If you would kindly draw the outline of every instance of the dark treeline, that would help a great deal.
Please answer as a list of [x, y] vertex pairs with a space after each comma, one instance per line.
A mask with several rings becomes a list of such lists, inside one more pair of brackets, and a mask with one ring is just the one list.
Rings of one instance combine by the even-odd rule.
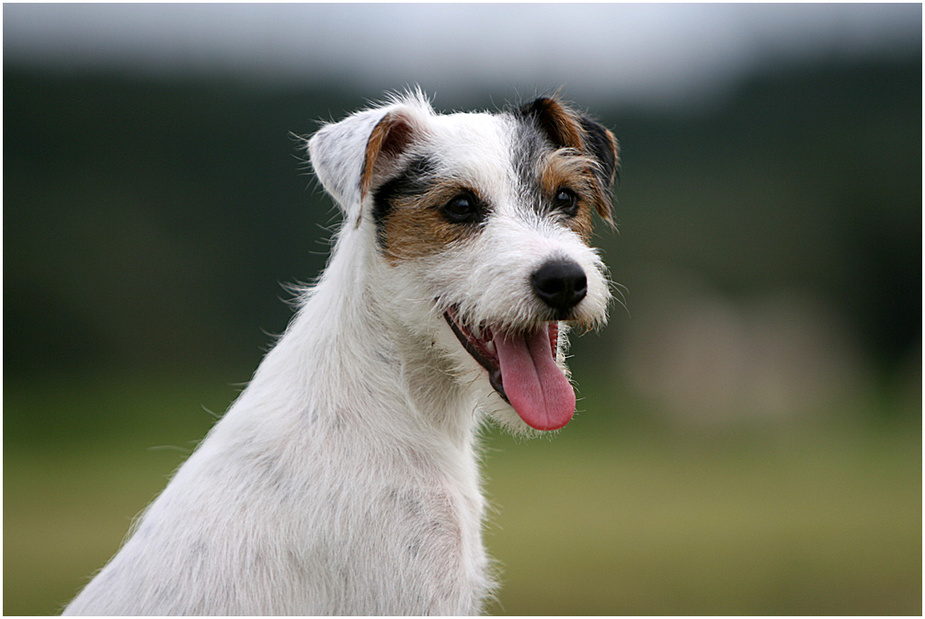
[[[145, 80], [111, 76], [50, 74], [4, 66], [4, 361], [8, 378], [40, 372], [133, 366], [255, 365], [273, 334], [284, 330], [291, 309], [279, 301], [292, 295], [279, 285], [310, 281], [322, 269], [337, 212], [313, 181], [295, 136], [311, 133], [319, 120], [337, 118], [382, 93], [348, 92], [328, 83], [293, 89], [263, 89], [232, 80]], [[631, 311], [634, 276], [648, 263], [684, 267], [732, 297], [771, 288], [810, 290], [839, 308], [856, 333], [871, 366], [885, 372], [921, 350], [921, 62], [914, 57], [906, 61], [826, 65], [757, 74], [716, 105], [695, 111], [615, 107], [592, 110], [621, 138], [624, 164], [616, 211], [621, 233], [600, 235], [615, 278], [629, 287]], [[465, 101], [434, 101], [437, 108], [490, 107], [511, 93], [486, 93]], [[595, 347], [620, 337], [620, 326], [606, 330]]]

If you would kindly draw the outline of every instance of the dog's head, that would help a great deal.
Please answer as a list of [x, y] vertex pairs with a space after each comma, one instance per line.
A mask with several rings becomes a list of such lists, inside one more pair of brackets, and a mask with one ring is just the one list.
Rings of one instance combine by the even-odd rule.
[[617, 142], [608, 130], [553, 98], [540, 98], [516, 110], [496, 114], [468, 113], [437, 115], [421, 93], [413, 93], [322, 128], [309, 141], [309, 156], [319, 180], [345, 211], [347, 227], [366, 231], [376, 248], [376, 268], [381, 268], [381, 288], [400, 309], [407, 328], [451, 359], [457, 379], [481, 394], [481, 404], [501, 423], [515, 429], [553, 430], [565, 426], [575, 411], [575, 397], [564, 361], [567, 325], [588, 329], [603, 326], [610, 298], [604, 265], [590, 244], [594, 214], [612, 223], [611, 187], [618, 165]]

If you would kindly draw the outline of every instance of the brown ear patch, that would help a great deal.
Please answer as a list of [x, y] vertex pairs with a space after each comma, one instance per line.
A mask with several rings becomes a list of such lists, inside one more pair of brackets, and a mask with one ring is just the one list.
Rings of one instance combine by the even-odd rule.
[[367, 142], [366, 151], [360, 181], [361, 199], [365, 199], [371, 186], [374, 175], [377, 171], [377, 162], [382, 169], [384, 162], [393, 160], [408, 149], [414, 140], [416, 130], [411, 120], [399, 111], [387, 113], [373, 129]]
[[520, 109], [521, 114], [535, 119], [539, 126], [555, 146], [579, 149], [583, 149], [579, 119], [577, 115], [554, 99], [545, 97], [537, 99], [531, 103], [524, 106]]

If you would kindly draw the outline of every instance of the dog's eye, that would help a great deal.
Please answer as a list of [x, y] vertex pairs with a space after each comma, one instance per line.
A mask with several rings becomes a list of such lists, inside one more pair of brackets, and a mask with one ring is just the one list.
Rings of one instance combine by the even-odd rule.
[[466, 223], [475, 221], [479, 217], [480, 207], [478, 199], [471, 193], [465, 192], [454, 197], [442, 207], [442, 212], [449, 221], [455, 223]]
[[573, 190], [566, 188], [561, 188], [556, 193], [554, 201], [555, 208], [570, 217], [576, 215], [578, 210], [578, 198]]

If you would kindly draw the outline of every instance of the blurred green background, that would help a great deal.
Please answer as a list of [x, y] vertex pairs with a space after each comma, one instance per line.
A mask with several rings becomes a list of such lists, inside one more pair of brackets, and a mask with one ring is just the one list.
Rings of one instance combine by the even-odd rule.
[[[904, 52], [761, 64], [704, 104], [653, 106], [594, 95], [593, 113], [620, 138], [624, 163], [616, 211], [620, 233], [601, 232], [598, 239], [615, 280], [626, 287], [625, 307], [615, 303], [607, 330], [574, 340], [572, 365], [580, 397], [578, 417], [554, 438], [520, 442], [489, 428], [485, 436], [486, 489], [494, 506], [485, 539], [504, 572], [494, 614], [922, 614], [921, 324], [922, 320], [922, 91], [920, 42]], [[57, 70], [4, 55], [4, 474], [4, 614], [54, 614], [117, 549], [133, 517], [154, 497], [236, 395], [291, 314], [283, 284], [312, 280], [323, 266], [338, 213], [311, 178], [293, 135], [310, 134], [320, 119], [339, 118], [381, 94], [338, 79], [317, 77], [297, 83], [255, 81], [228, 74], [155, 74], [104, 69]], [[465, 90], [434, 100], [438, 109], [494, 108], [524, 96], [475, 80]], [[564, 95], [588, 107], [578, 87]]]

